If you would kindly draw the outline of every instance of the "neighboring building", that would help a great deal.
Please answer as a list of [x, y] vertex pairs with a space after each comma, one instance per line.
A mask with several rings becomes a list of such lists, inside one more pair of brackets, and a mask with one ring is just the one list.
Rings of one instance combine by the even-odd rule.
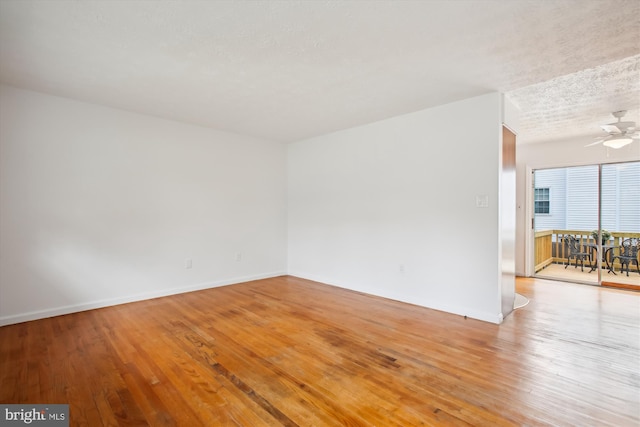
[[[536, 170], [534, 176], [535, 231], [554, 229], [569, 230], [596, 230], [598, 222], [598, 165], [576, 167]], [[602, 228], [614, 232], [640, 232], [640, 162], [609, 164], [602, 166]]]

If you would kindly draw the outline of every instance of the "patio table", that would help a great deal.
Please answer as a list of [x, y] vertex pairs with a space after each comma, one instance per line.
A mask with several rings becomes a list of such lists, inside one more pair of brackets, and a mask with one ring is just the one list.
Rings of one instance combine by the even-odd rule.
[[[613, 266], [609, 262], [608, 258], [609, 251], [611, 251], [617, 247], [615, 244], [605, 244], [601, 246], [603, 249], [602, 260], [606, 265], [608, 271], [612, 271]], [[585, 248], [590, 248], [597, 252], [599, 245], [596, 243], [584, 243]], [[591, 265], [591, 269], [589, 273], [593, 271], [597, 268], [597, 257], [596, 259], [596, 263]]]

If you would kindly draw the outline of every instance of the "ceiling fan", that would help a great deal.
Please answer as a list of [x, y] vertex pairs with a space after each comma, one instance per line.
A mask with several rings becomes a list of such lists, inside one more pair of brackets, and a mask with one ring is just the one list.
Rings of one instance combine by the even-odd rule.
[[616, 149], [621, 148], [640, 138], [635, 122], [631, 121], [623, 121], [621, 120], [627, 112], [626, 110], [612, 112], [612, 115], [619, 121], [601, 126], [602, 130], [609, 134], [605, 138], [599, 137], [599, 140], [585, 146], [588, 147], [602, 143], [604, 146]]

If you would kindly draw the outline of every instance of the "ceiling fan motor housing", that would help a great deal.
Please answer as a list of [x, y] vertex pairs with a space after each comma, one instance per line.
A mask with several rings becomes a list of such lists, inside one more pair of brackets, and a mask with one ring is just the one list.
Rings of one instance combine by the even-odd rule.
[[614, 112], [611, 114], [620, 121], [621, 118], [624, 117], [627, 112], [627, 110], [622, 110]]

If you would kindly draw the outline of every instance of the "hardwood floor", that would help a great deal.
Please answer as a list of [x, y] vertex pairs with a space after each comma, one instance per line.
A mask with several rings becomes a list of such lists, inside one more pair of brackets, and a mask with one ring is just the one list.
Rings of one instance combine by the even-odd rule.
[[[597, 271], [590, 272], [588, 267], [581, 271], [580, 267], [575, 268], [573, 264], [565, 269], [564, 265], [560, 264], [551, 264], [536, 274], [539, 278], [564, 281], [597, 284], [598, 280]], [[602, 278], [603, 282], [610, 283], [616, 285], [626, 286], [631, 289], [640, 290], [640, 274], [633, 269], [628, 276], [618, 271], [616, 275], [609, 273], [605, 268], [602, 273]]]
[[508, 316], [500, 326], [290, 277], [279, 277], [7, 326], [0, 328], [0, 403], [70, 403], [71, 425], [286, 426], [552, 425], [599, 426], [637, 426], [640, 422], [640, 293], [535, 279], [518, 279], [516, 288], [532, 302]]

